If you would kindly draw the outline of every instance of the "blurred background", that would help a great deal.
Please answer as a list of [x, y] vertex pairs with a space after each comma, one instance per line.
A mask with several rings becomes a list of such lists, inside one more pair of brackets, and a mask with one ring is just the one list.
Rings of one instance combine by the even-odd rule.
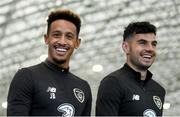
[[0, 116], [6, 115], [7, 101], [6, 103], [9, 85], [16, 71], [20, 68], [37, 64], [44, 60], [47, 56], [47, 47], [44, 42], [43, 38], [43, 34], [46, 33], [46, 21], [48, 13], [53, 9], [62, 7], [71, 9], [80, 14], [82, 18], [82, 26], [80, 35], [82, 39], [81, 47], [77, 50], [76, 50], [72, 58], [70, 70], [83, 79], [87, 80], [91, 86], [93, 97], [92, 115], [94, 115], [96, 96], [99, 84], [102, 78], [111, 72], [121, 67], [125, 61], [125, 55], [121, 48], [123, 30], [126, 25], [133, 21], [142, 21], [147, 20], [157, 26], [158, 30], [157, 34], [158, 44], [158, 55], [156, 61], [150, 69], [154, 74], [154, 79], [163, 86], [164, 86], [167, 92], [164, 108], [164, 116], [180, 116], [180, 60], [180, 0], [0, 0]]

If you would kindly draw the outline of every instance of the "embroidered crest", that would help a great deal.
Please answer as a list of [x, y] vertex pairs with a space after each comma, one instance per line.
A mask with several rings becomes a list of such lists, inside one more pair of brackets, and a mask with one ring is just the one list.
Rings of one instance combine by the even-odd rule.
[[77, 88], [74, 88], [73, 91], [75, 96], [79, 102], [83, 103], [84, 101], [85, 95], [84, 97], [84, 92], [81, 90]]
[[161, 97], [155, 96], [153, 96], [153, 100], [156, 105], [159, 109], [162, 109], [162, 102], [160, 98]]
[[68, 103], [64, 103], [59, 106], [57, 108], [58, 111], [63, 113], [62, 116], [63, 117], [73, 117], [75, 112], [75, 110], [74, 106]]

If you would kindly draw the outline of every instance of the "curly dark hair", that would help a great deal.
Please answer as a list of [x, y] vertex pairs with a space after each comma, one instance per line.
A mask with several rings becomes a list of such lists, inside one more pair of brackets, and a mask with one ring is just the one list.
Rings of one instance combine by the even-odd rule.
[[50, 27], [52, 22], [56, 20], [63, 19], [71, 22], [76, 26], [77, 32], [77, 36], [79, 35], [81, 24], [81, 20], [79, 15], [68, 9], [64, 9], [60, 8], [58, 9], [57, 9], [51, 12], [48, 17], [47, 22], [47, 34], [49, 34]]
[[133, 22], [131, 23], [125, 28], [123, 36], [123, 41], [124, 41], [130, 38], [135, 34], [141, 34], [150, 33], [154, 33], [156, 35], [157, 28], [152, 24], [151, 23], [146, 21], [141, 21], [143, 22]]

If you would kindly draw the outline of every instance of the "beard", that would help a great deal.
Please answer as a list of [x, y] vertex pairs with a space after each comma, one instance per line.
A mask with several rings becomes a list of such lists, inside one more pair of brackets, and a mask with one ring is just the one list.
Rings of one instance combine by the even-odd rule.
[[137, 69], [142, 70], [148, 70], [150, 66], [151, 66], [153, 62], [150, 64], [144, 64], [140, 61], [138, 57], [134, 57], [134, 56], [130, 58], [130, 61]]
[[155, 59], [156, 53], [154, 52], [148, 53], [151, 54], [153, 58], [150, 59], [152, 59], [151, 62], [146, 63], [143, 59], [143, 54], [147, 51], [143, 50], [140, 52], [139, 53], [139, 54], [134, 51], [133, 50], [131, 46], [130, 48], [130, 53], [132, 54], [129, 54], [129, 60], [133, 66], [140, 70], [148, 70], [151, 66], [153, 63]]

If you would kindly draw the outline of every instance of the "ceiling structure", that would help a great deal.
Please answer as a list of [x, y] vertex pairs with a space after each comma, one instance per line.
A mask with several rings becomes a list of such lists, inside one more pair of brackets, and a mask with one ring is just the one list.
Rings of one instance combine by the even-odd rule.
[[[91, 86], [93, 95], [93, 106], [92, 113], [94, 116], [94, 109], [97, 91], [100, 80], [109, 73], [121, 67], [125, 61], [125, 55], [121, 48], [123, 28], [129, 23], [133, 21], [142, 21], [146, 20], [156, 25], [158, 29], [157, 35], [158, 39], [158, 55], [156, 61], [150, 69], [154, 74], [154, 79], [164, 86], [167, 92], [166, 101], [167, 106], [170, 105], [169, 109], [164, 109], [164, 115], [169, 116], [175, 116], [180, 115], [179, 107], [180, 109], [180, 55], [180, 0], [103, 0], [1, 0], [0, 3], [0, 104], [5, 104], [7, 96], [9, 85], [16, 71], [20, 68], [25, 67], [39, 63], [41, 58], [47, 54], [47, 46], [44, 44], [43, 35], [46, 31], [46, 19], [48, 14], [52, 9], [62, 7], [71, 9], [80, 14], [83, 22], [80, 35], [82, 39], [82, 42], [80, 48], [76, 50], [72, 58], [70, 70], [74, 73], [79, 76], [88, 81]], [[6, 109], [0, 106], [0, 115], [6, 115]], [[93, 71], [93, 69], [99, 67], [102, 69], [98, 71]]]

